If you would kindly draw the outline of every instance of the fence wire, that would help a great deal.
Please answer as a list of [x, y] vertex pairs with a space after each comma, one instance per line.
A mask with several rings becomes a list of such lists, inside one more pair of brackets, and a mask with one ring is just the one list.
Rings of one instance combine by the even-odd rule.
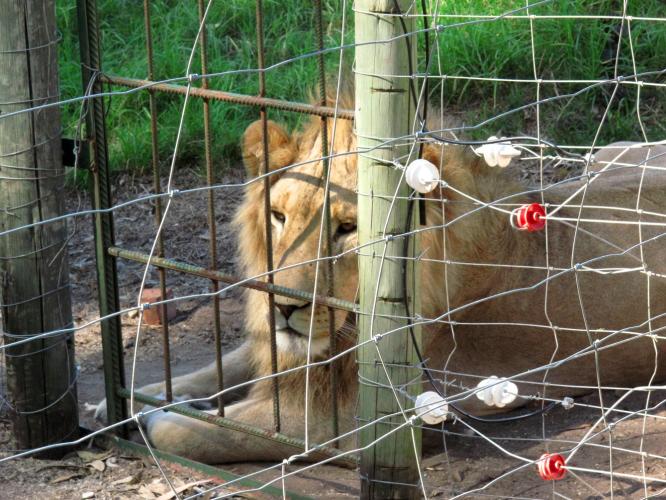
[[[547, 0], [509, 7], [500, 14], [448, 12], [439, 0], [383, 16], [415, 20], [422, 26], [374, 44], [418, 41], [418, 58], [409, 75], [372, 74], [374, 76], [408, 79], [415, 109], [411, 134], [400, 137], [376, 137], [376, 148], [341, 150], [338, 141], [351, 110], [343, 108], [344, 66], [356, 44], [345, 41], [350, 29], [346, 2], [334, 14], [340, 17], [339, 40], [335, 46], [325, 46], [264, 66], [215, 72], [205, 55], [207, 18], [212, 10], [225, 8], [210, 1], [199, 3], [195, 40], [190, 40], [182, 75], [153, 80], [153, 49], [148, 41], [148, 81], [97, 73], [84, 94], [0, 115], [0, 121], [55, 106], [80, 105], [77, 140], [91, 99], [124, 98], [148, 90], [151, 110], [151, 141], [155, 177], [151, 191], [114, 204], [109, 209], [80, 209], [80, 205], [67, 215], [0, 232], [0, 236], [67, 221], [75, 233], [83, 231], [80, 218], [96, 214], [138, 214], [136, 224], [156, 220], [141, 249], [124, 248], [121, 242], [108, 251], [117, 257], [127, 257], [143, 263], [130, 288], [133, 303], [107, 315], [81, 317], [72, 328], [13, 339], [13, 347], [74, 332], [76, 335], [112, 318], [127, 318], [136, 313], [127, 399], [129, 400], [129, 418], [101, 428], [81, 439], [0, 455], [0, 463], [57, 447], [86, 442], [126, 424], [134, 424], [175, 498], [224, 498], [274, 487], [289, 496], [288, 480], [330, 463], [353, 459], [395, 433], [411, 430], [419, 483], [413, 485], [424, 498], [641, 495], [644, 498], [658, 497], [666, 491], [666, 458], [659, 449], [659, 439], [664, 439], [664, 373], [661, 373], [666, 310], [664, 309], [664, 267], [659, 265], [659, 248], [664, 248], [666, 212], [658, 191], [666, 176], [666, 142], [663, 127], [643, 119], [645, 91], [659, 94], [666, 87], [666, 68], [638, 70], [632, 29], [645, 23], [662, 26], [666, 18], [641, 15], [639, 2], [624, 1], [618, 11], [597, 14], [554, 14], [539, 11], [558, 2]], [[406, 177], [408, 164], [428, 147], [445, 155], [464, 150], [475, 170], [494, 170], [485, 176], [494, 183], [505, 174], [497, 164], [501, 148], [512, 148], [515, 190], [489, 199], [487, 186], [474, 186], [472, 191], [448, 177], [447, 165], [436, 165], [442, 178], [429, 196], [357, 192], [359, 198], [383, 199], [393, 206], [401, 200], [420, 201], [427, 224], [393, 235], [388, 218], [380, 235], [361, 245], [354, 243], [338, 249], [330, 241], [331, 224], [323, 215], [311, 218], [319, 237], [313, 255], [296, 263], [274, 262], [266, 271], [236, 278], [219, 272], [218, 209], [226, 196], [263, 185], [269, 194], [282, 176], [299, 175], [298, 168], [326, 163], [319, 180], [326, 200], [337, 193], [331, 172], [357, 153], [372, 156], [374, 151], [402, 144], [411, 152], [388, 165]], [[311, 304], [304, 361], [282, 369], [279, 364], [280, 332], [277, 318], [272, 323], [272, 372], [245, 381], [222, 380], [223, 365], [216, 365], [216, 379], [201, 395], [178, 393], [176, 378], [171, 386], [173, 329], [169, 330], [168, 306], [212, 301], [216, 360], [222, 361], [224, 338], [219, 301], [247, 285], [283, 296], [271, 277], [294, 270], [315, 269], [312, 289], [300, 290], [302, 301]], [[325, 56], [338, 56], [333, 74], [334, 106], [327, 105], [325, 88], [315, 105], [300, 105], [266, 98], [271, 93], [263, 87], [256, 102], [242, 96], [217, 95], [219, 99], [261, 107], [264, 135], [268, 140], [266, 115], [273, 107], [321, 114], [324, 127], [316, 135], [321, 150], [269, 171], [270, 156], [252, 179], [217, 182], [211, 154], [210, 107], [225, 78], [239, 74], [265, 75], [306, 59], [314, 62]], [[154, 431], [162, 423], [195, 424], [180, 414], [217, 401], [217, 408], [204, 412], [222, 423], [225, 413], [225, 396], [267, 381], [274, 387], [273, 428], [281, 443], [293, 451], [244, 476], [184, 497], [154, 450]], [[335, 286], [320, 283], [349, 279], [338, 275], [335, 266], [344, 259], [373, 255], [383, 263], [406, 258], [390, 255], [389, 244], [418, 236], [433, 245], [409, 260], [438, 271], [421, 277], [423, 289], [439, 288], [441, 307], [388, 318], [405, 325], [377, 332], [373, 322], [380, 317], [374, 309], [362, 312], [352, 299], [335, 297]], [[387, 386], [401, 410], [346, 428], [335, 423], [332, 437], [319, 442], [309, 434], [319, 413], [316, 398], [325, 396], [311, 386], [311, 371], [343, 364], [361, 348], [376, 347], [377, 358], [374, 365], [386, 375]], [[538, 22], [617, 22], [620, 30], [609, 65], [612, 75], [590, 79], [557, 79], [557, 69], [542, 67], [538, 50]], [[528, 33], [530, 78], [446, 73], [444, 48], [448, 34], [486, 24], [516, 23], [510, 29]], [[445, 104], [445, 83], [525, 86], [524, 101], [500, 112], [481, 113], [477, 122], [451, 124]], [[405, 384], [393, 384], [390, 374], [397, 366], [383, 360], [379, 347], [384, 338], [408, 336], [415, 326], [448, 336], [442, 352], [423, 351], [417, 367], [422, 375]], [[594, 114], [595, 127], [575, 144], [560, 144], [546, 134], [543, 115], [550, 105], [576, 106], [577, 100], [602, 90], [606, 97], [605, 108], [580, 112]], [[182, 209], [199, 195], [207, 197], [208, 259], [200, 265], [167, 256], [181, 254], [170, 242], [180, 221], [172, 217], [179, 204]], [[195, 187], [177, 187], [185, 119], [195, 98], [204, 100], [206, 181]], [[148, 309], [159, 308], [162, 312], [165, 392], [141, 395], [139, 357], [148, 333], [143, 320]], [[329, 326], [335, 323], [335, 308], [370, 318], [371, 339], [355, 343], [355, 332], [331, 330], [333, 342], [322, 349], [316, 336], [316, 304], [326, 306]], [[166, 90], [183, 96], [165, 181], [160, 178], [158, 94]], [[276, 433], [284, 431], [280, 382], [293, 374], [305, 374], [305, 394], [300, 394], [304, 431], [296, 437]], [[633, 92], [640, 135], [636, 142], [605, 145], [601, 139], [624, 95]], [[475, 233], [471, 223], [488, 218], [506, 229], [502, 241], [467, 242], [475, 248], [466, 255], [446, 255], [468, 230], [470, 237], [498, 237]], [[609, 316], [607, 325], [600, 321], [596, 308], [618, 297], [612, 290], [621, 290], [624, 301], [643, 311], [623, 326]], [[167, 296], [169, 281], [187, 266], [207, 281], [203, 291]], [[402, 418], [373, 443], [359, 445], [358, 436], [365, 428]], [[540, 229], [519, 222], [527, 199], [543, 207]], [[501, 366], [502, 357], [517, 360], [513, 354], [500, 354], [500, 360], [486, 367], [481, 360], [494, 360], [491, 350], [521, 351], [528, 361], [517, 366]], [[529, 127], [509, 136], [489, 139], [481, 136], [489, 130], [500, 136], [509, 119], [531, 120]], [[421, 429], [442, 444], [422, 459], [414, 430]], [[543, 464], [553, 456], [561, 457], [562, 480], [539, 480], [539, 471], [548, 476]], [[632, 191], [632, 207], [599, 198], [599, 191]], [[608, 376], [615, 371], [629, 374], [628, 363], [649, 374], [643, 384]], [[148, 303], [141, 297], [145, 288], [156, 285], [153, 265], [159, 269], [160, 300]], [[508, 395], [513, 397], [506, 415], [482, 403]], [[532, 253], [521, 257], [510, 240], [529, 238]], [[132, 88], [93, 93], [93, 80]], [[564, 301], [573, 301], [579, 319], [566, 318], [558, 311]], [[444, 409], [440, 425], [423, 426], [424, 415]], [[413, 394], [434, 390], [437, 402], [419, 405]], [[275, 236], [286, 221], [271, 222], [270, 208], [266, 213], [268, 237]], [[4, 367], [0, 366], [0, 412], [11, 411], [4, 396]], [[489, 247], [510, 249], [501, 259], [483, 253]], [[580, 377], [562, 378], [559, 369], [581, 370]], [[245, 479], [259, 479], [260, 485], [250, 489], [237, 485]], [[587, 380], [581, 367], [594, 366], [594, 381]], [[201, 74], [193, 73], [195, 57], [201, 52]], [[483, 475], [474, 470], [470, 457], [484, 464]], [[587, 279], [603, 280], [591, 295]], [[626, 362], [609, 361], [608, 357], [627, 352]], [[150, 2], [145, 2], [145, 20], [150, 33]], [[356, 410], [335, 406], [341, 402], [333, 398], [334, 413]], [[648, 347], [638, 355], [634, 345], [647, 341]], [[380, 295], [379, 276], [374, 287], [375, 304]], [[511, 345], [500, 345], [516, 332]], [[526, 422], [505, 430], [509, 422]]]

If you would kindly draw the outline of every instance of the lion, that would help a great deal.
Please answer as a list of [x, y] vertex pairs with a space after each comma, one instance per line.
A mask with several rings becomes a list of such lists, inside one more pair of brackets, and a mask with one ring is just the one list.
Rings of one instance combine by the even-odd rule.
[[[600, 150], [587, 176], [545, 187], [542, 191], [523, 185], [512, 170], [489, 167], [469, 146], [427, 142], [421, 155], [439, 168], [446, 185], [427, 195], [426, 221], [429, 229], [420, 233], [421, 315], [424, 319], [422, 354], [440, 392], [448, 394], [474, 387], [484, 376], [514, 377], [521, 396], [501, 410], [488, 407], [476, 397], [461, 398], [456, 407], [464, 412], [479, 415], [515, 409], [539, 394], [555, 400], [580, 395], [601, 385], [621, 388], [642, 385], [665, 377], [666, 363], [656, 363], [666, 352], [660, 333], [666, 324], [666, 245], [663, 240], [666, 205], [666, 178], [663, 171], [640, 166], [666, 166], [663, 148], [612, 147]], [[316, 118], [301, 131], [290, 133], [276, 122], [268, 121], [272, 246], [276, 285], [313, 292], [323, 197], [320, 120]], [[329, 357], [328, 309], [324, 306], [275, 295], [278, 371], [292, 371], [279, 377], [281, 433], [304, 438], [305, 370], [294, 370], [305, 365], [311, 317], [314, 313], [310, 361], [322, 361]], [[225, 417], [271, 431], [273, 416], [268, 297], [260, 291], [247, 291], [245, 322], [246, 342], [223, 358], [225, 387], [236, 387], [258, 378], [247, 390], [226, 395]], [[158, 448], [207, 463], [250, 461], [279, 461], [300, 451], [292, 447], [169, 412], [154, 412], [144, 420], [149, 440]], [[356, 142], [352, 122], [337, 120], [330, 164], [330, 204], [335, 297], [354, 302], [357, 294], [356, 231]], [[331, 418], [331, 370], [338, 371], [339, 434], [353, 430], [357, 391], [357, 368], [353, 352], [331, 363], [309, 369], [309, 442], [322, 443], [335, 438]], [[249, 183], [235, 217], [240, 261], [245, 276], [263, 276], [267, 268], [263, 181]], [[533, 202], [545, 203], [549, 211], [567, 202], [541, 232], [518, 231], [510, 225], [509, 210]], [[205, 398], [216, 392], [215, 364], [172, 380], [176, 399]], [[263, 167], [262, 123], [254, 122], [242, 137], [242, 153], [248, 179], [259, 177]], [[333, 317], [339, 353], [352, 348], [356, 340], [353, 314], [336, 310]], [[138, 389], [149, 396], [164, 393], [163, 382]], [[326, 296], [328, 289], [325, 273], [320, 272], [317, 292]], [[353, 436], [336, 443], [344, 450], [354, 446]], [[470, 198], [482, 203], [501, 202], [481, 209]], [[430, 381], [424, 381], [423, 390], [430, 389]], [[351, 110], [350, 99], [341, 104]]]

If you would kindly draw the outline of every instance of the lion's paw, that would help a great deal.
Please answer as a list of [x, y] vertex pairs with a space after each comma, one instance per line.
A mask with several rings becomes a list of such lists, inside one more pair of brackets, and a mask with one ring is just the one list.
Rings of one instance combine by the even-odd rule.
[[[102, 425], [108, 425], [107, 404], [107, 400], [103, 399], [98, 405], [87, 405], [85, 409], [92, 411], [94, 410], [94, 419]], [[184, 403], [184, 405], [203, 411], [211, 410], [214, 406], [210, 401], [195, 401], [191, 403]], [[183, 402], [194, 398], [188, 394], [184, 394], [173, 398], [173, 402]], [[156, 407], [149, 405], [142, 405], [140, 411], [141, 413], [145, 413], [150, 410], [156, 409]], [[167, 396], [163, 393], [160, 393], [154, 396], [157, 399], [165, 400]], [[149, 415], [140, 417], [142, 420], [151, 415], [157, 415], [162, 412], [151, 412]]]
[[[213, 405], [207, 401], [198, 401], [188, 402], [189, 400], [194, 399], [191, 395], [187, 394], [177, 396], [172, 399], [171, 403], [180, 403], [178, 407], [188, 407], [204, 411], [212, 409]], [[170, 410], [168, 409], [160, 411], [150, 411], [158, 408], [150, 405], [144, 405], [141, 410], [142, 415], [140, 416], [142, 422], [148, 422], [152, 417], [162, 415]], [[166, 396], [163, 392], [155, 396], [156, 399], [166, 400]]]
[[108, 424], [107, 409], [107, 402], [105, 397], [94, 409], [94, 420], [104, 425]]
[[[177, 420], [180, 416], [169, 411], [169, 409], [163, 409], [149, 405], [142, 406], [139, 416], [139, 421], [146, 430], [151, 441], [153, 441], [152, 437], [156, 428], [161, 423], [167, 423], [176, 418]], [[185, 394], [173, 398], [172, 403], [182, 403], [177, 405], [179, 407], [187, 407], [202, 410], [207, 410], [213, 407], [209, 402], [201, 402], [197, 401], [192, 403], [188, 403], [192, 396]], [[166, 396], [162, 393], [156, 396], [157, 399], [165, 400]]]

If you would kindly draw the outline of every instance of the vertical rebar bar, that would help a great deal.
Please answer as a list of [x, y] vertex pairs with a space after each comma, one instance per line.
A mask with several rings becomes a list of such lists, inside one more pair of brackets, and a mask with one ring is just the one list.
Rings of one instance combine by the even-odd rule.
[[[269, 170], [268, 125], [266, 108], [262, 106], [260, 110], [260, 117], [262, 124], [263, 156], [264, 192], [264, 208], [266, 239], [267, 279], [270, 284], [274, 283], [273, 273], [272, 236], [270, 190], [271, 181], [268, 174]], [[263, 24], [263, 7], [262, 0], [256, 0], [257, 59], [257, 63], [259, 79], [259, 97], [265, 97], [265, 77], [264, 70], [265, 66], [264, 55]], [[271, 368], [274, 375], [278, 370], [277, 363], [278, 359], [275, 323], [275, 301], [273, 293], [268, 294], [271, 355]], [[273, 390], [274, 427], [276, 432], [280, 432], [280, 410], [278, 377], [272, 377]]]
[[[107, 210], [112, 204], [105, 125], [105, 111], [104, 102], [100, 97], [89, 101], [86, 123], [87, 137], [91, 145], [91, 201], [93, 208], [99, 210], [93, 217], [95, 236], [95, 246], [97, 269], [100, 316], [109, 318], [101, 323], [107, 417], [110, 424], [127, 419], [127, 409], [124, 400], [117, 395], [117, 389], [125, 386], [125, 376], [123, 364], [123, 352], [120, 316], [113, 314], [120, 310], [118, 295], [116, 261], [106, 250], [114, 244], [113, 214]], [[78, 22], [83, 88], [87, 89], [92, 81], [92, 94], [100, 94], [103, 89], [97, 74], [101, 71], [101, 57], [96, 0], [77, 0]], [[127, 432], [125, 427], [121, 427], [116, 430], [123, 437]]]
[[[161, 184], [159, 166], [158, 131], [157, 124], [157, 108], [155, 92], [149, 89], [149, 101], [151, 136], [153, 186], [155, 193], [161, 193]], [[170, 348], [168, 322], [167, 306], [164, 302], [161, 306], [161, 318], [163, 353], [163, 362], [165, 377], [165, 396], [167, 401], [172, 401], [173, 397], [172, 390], [172, 380], [170, 358]], [[150, 0], [144, 0], [145, 41], [147, 56], [148, 78], [154, 81], [154, 62], [152, 42], [152, 32], [150, 10]], [[162, 302], [167, 298], [166, 279], [166, 273], [165, 269], [159, 269], [160, 292]], [[156, 198], [155, 203], [155, 220], [158, 227], [162, 218], [162, 207], [161, 198]], [[157, 237], [157, 257], [164, 257], [164, 244], [161, 232]]]
[[[318, 56], [319, 102], [319, 106], [326, 106], [327, 102], [326, 83], [325, 58], [323, 51], [324, 47], [323, 32], [323, 16], [321, 0], [314, 0], [315, 18], [315, 29], [316, 47], [319, 52]], [[331, 363], [330, 368], [332, 429], [334, 437], [339, 434], [337, 398], [337, 363]], [[323, 210], [325, 238], [325, 256], [330, 257], [332, 249], [332, 233], [330, 203], [330, 189], [325, 189]], [[330, 163], [328, 156], [328, 121], [327, 117], [321, 117], [321, 142], [324, 186], [329, 186], [325, 181], [329, 176]], [[337, 342], [335, 324], [335, 310], [329, 306], [327, 311], [329, 342], [329, 356], [333, 357], [337, 352]], [[334, 275], [332, 259], [325, 259], [325, 273], [327, 285], [327, 296], [334, 296]]]
[[[211, 292], [215, 294], [213, 298], [214, 324], [214, 336], [216, 357], [217, 391], [222, 393], [224, 386], [222, 359], [222, 345], [220, 315], [220, 298], [217, 293], [219, 289], [217, 281], [211, 279]], [[209, 99], [203, 99], [204, 141], [207, 186], [212, 186], [215, 180], [212, 161], [211, 144], [210, 111], [210, 104]], [[217, 270], [217, 252], [215, 206], [215, 191], [211, 188], [208, 192], [208, 211], [210, 268], [213, 272]], [[199, 22], [203, 24], [201, 28], [200, 41], [201, 75], [208, 74], [207, 45], [207, 31], [204, 17], [205, 13], [204, 0], [198, 0]], [[218, 414], [224, 417], [224, 398], [221, 394], [218, 398]], [[208, 79], [204, 78], [200, 80], [202, 88], [208, 89]]]

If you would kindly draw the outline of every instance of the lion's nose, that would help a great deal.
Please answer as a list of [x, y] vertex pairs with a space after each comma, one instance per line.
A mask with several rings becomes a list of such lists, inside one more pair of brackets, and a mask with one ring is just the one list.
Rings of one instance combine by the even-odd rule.
[[276, 304], [276, 306], [286, 320], [288, 320], [291, 315], [298, 307], [293, 305], [286, 305]]

